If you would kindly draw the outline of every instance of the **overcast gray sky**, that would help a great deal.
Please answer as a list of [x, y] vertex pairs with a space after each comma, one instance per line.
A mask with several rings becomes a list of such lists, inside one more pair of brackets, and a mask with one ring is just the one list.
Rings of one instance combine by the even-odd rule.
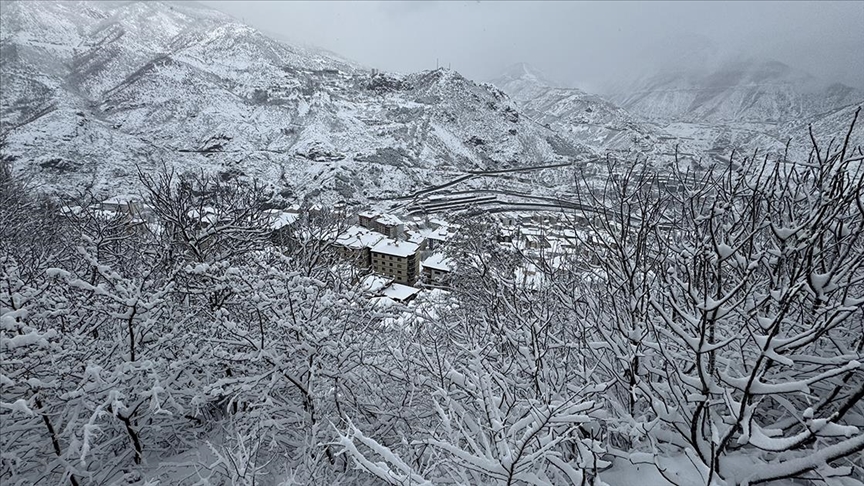
[[516, 62], [529, 62], [555, 80], [596, 92], [605, 92], [616, 82], [680, 64], [727, 58], [740, 55], [775, 59], [820, 77], [864, 88], [864, 1], [827, 2], [707, 1], [638, 2], [442, 1], [357, 1], [353, 2], [245, 1], [202, 1], [260, 29], [294, 41], [323, 47], [364, 65], [397, 72], [409, 72], [434, 68], [437, 60], [478, 81], [493, 78], [505, 67]]

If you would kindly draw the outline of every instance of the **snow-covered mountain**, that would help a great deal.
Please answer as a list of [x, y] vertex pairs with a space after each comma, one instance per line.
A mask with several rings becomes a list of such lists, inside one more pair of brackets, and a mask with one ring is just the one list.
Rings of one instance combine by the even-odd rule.
[[505, 91], [510, 97], [518, 102], [523, 102], [530, 101], [542, 95], [551, 88], [561, 87], [563, 84], [553, 81], [544, 73], [528, 63], [521, 62], [512, 65], [506, 68], [495, 78], [490, 81], [491, 83]]
[[525, 62], [508, 67], [499, 77], [490, 81], [517, 101], [525, 114], [538, 123], [555, 131], [572, 143], [601, 147], [604, 152], [612, 151], [621, 154], [641, 153], [667, 156], [675, 151], [675, 145], [679, 145], [679, 152], [693, 158], [704, 156], [692, 150], [655, 125], [632, 114], [602, 97], [586, 93], [580, 89], [562, 87]]
[[701, 73], [680, 71], [663, 73], [646, 78], [609, 97], [629, 112], [655, 123], [677, 139], [682, 140], [698, 150], [718, 156], [729, 155], [732, 149], [749, 153], [756, 149], [778, 153], [784, 151], [788, 141], [793, 140], [790, 153], [798, 158], [806, 158], [809, 149], [808, 124], [812, 121], [824, 137], [836, 136], [848, 130], [854, 110], [864, 102], [864, 92], [841, 84], [822, 87], [815, 77], [776, 61], [750, 60], [726, 63], [715, 69]]
[[[790, 134], [802, 134], [801, 121], [823, 117], [819, 133], [841, 133], [860, 91], [837, 84], [817, 93], [801, 91], [810, 79], [779, 64], [743, 64], [709, 76], [673, 75], [648, 80], [631, 94], [610, 100], [561, 86], [526, 64], [514, 65], [491, 84], [474, 82], [445, 69], [402, 75], [370, 70], [322, 50], [292, 46], [276, 40], [220, 12], [188, 2], [55, 2], [3, 1], [0, 18], [0, 156], [51, 191], [126, 192], [135, 188], [138, 166], [148, 170], [163, 164], [182, 170], [216, 171], [227, 177], [258, 177], [285, 194], [359, 201], [390, 198], [453, 180], [470, 171], [551, 165], [584, 160], [613, 151], [626, 159], [639, 152], [663, 163], [673, 151], [696, 160], [728, 154], [733, 148], [782, 150]], [[550, 189], [568, 177], [558, 174], [545, 179], [536, 190]]]
[[2, 55], [2, 156], [13, 159], [16, 171], [27, 172], [53, 190], [87, 188], [110, 193], [135, 185], [136, 165], [150, 167], [164, 163], [185, 170], [202, 168], [226, 174], [256, 176], [295, 193], [326, 193], [346, 199], [394, 194], [451, 177], [455, 170], [501, 168], [553, 163], [596, 151], [568, 140], [522, 116], [516, 104], [494, 86], [472, 82], [457, 73], [442, 69], [407, 75], [373, 72], [318, 51], [304, 50], [278, 42], [221, 13], [189, 3], [145, 2], [4, 2], [0, 51]]
[[796, 70], [780, 62], [751, 60], [728, 63], [707, 73], [669, 72], [646, 78], [623, 92], [612, 95], [611, 99], [629, 111], [649, 119], [664, 121], [724, 123], [784, 123], [793, 119], [819, 114], [864, 100], [864, 94], [859, 90], [838, 84], [825, 88], [820, 88], [816, 79], [810, 74]]

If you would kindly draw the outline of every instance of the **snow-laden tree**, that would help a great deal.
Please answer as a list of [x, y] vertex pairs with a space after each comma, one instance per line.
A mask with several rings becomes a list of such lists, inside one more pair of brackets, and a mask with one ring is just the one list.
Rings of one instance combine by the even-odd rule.
[[[159, 244], [152, 234], [141, 233], [122, 216], [109, 216], [94, 206], [84, 205], [63, 219], [76, 231], [59, 244], [67, 246], [72, 255], [47, 261], [32, 285], [21, 280], [19, 266], [7, 257], [4, 275], [7, 291], [3, 293], [4, 335], [2, 341], [5, 355], [16, 359], [4, 361], [3, 400], [25, 401], [44, 424], [44, 430], [28, 444], [45, 450], [48, 443], [58, 459], [41, 470], [43, 481], [54, 482], [68, 476], [70, 483], [103, 482], [143, 463], [148, 445], [151, 450], [166, 447], [180, 429], [176, 423], [185, 422], [183, 400], [176, 400], [172, 388], [184, 371], [172, 370], [170, 365], [184, 345], [177, 330], [183, 326], [169, 299], [172, 283], [161, 270]], [[26, 334], [44, 336], [42, 340], [19, 343]], [[16, 454], [15, 445], [21, 441], [13, 441], [3, 454]]]
[[59, 422], [48, 407], [56, 375], [56, 360], [64, 328], [46, 323], [47, 314], [44, 303], [50, 293], [46, 272], [59, 261], [69, 261], [70, 253], [64, 245], [66, 229], [55, 205], [30, 195], [32, 189], [23, 181], [14, 179], [8, 161], [0, 165], [0, 432], [0, 482], [29, 482], [41, 477], [52, 483], [64, 475], [76, 484], [74, 476], [70, 477], [71, 465], [68, 442], [63, 437], [63, 422]]
[[[4, 481], [88, 484], [103, 484], [153, 475], [167, 481], [192, 477], [242, 484], [285, 475], [303, 483], [338, 472], [339, 460], [331, 449], [336, 430], [328, 425], [339, 421], [344, 411], [368, 406], [366, 378], [360, 378], [368, 342], [376, 337], [381, 316], [339, 271], [333, 258], [296, 246], [273, 246], [256, 187], [228, 186], [207, 177], [179, 177], [164, 172], [151, 178], [142, 175], [148, 192], [137, 208], [146, 215], [106, 212], [98, 202], [87, 200], [72, 208], [37, 211], [41, 206], [20, 192], [20, 207], [28, 210], [15, 231], [4, 233], [0, 301], [2, 370], [0, 419], [4, 429], [2, 449]], [[301, 222], [297, 235], [320, 235], [323, 217]], [[49, 226], [63, 238], [39, 242], [37, 229]], [[157, 465], [179, 455], [183, 458], [169, 466]]]
[[616, 417], [608, 424], [620, 456], [634, 458], [633, 450], [649, 451], [661, 472], [670, 456], [681, 453], [700, 477], [690, 479], [693, 484], [753, 484], [785, 478], [803, 478], [828, 481], [837, 476], [862, 477], [864, 371], [861, 366], [864, 331], [861, 309], [864, 298], [864, 198], [862, 188], [861, 149], [846, 141], [822, 150], [816, 145], [807, 163], [752, 157], [703, 174], [685, 174], [669, 182], [643, 171], [627, 171], [613, 179], [591, 201], [603, 217], [589, 224], [595, 244], [584, 243], [599, 264], [584, 312], [595, 319], [598, 349], [609, 354], [600, 369], [616, 382]]
[[605, 386], [595, 382], [580, 353], [584, 340], [579, 339], [581, 325], [554, 294], [558, 290], [547, 281], [525, 279], [525, 267], [542, 263], [495, 244], [491, 221], [482, 221], [463, 227], [461, 239], [449, 249], [458, 269], [448, 292], [440, 292], [408, 310], [399, 324], [405, 338], [389, 342], [393, 360], [401, 363], [401, 370], [391, 370], [387, 393], [392, 396], [393, 424], [385, 429], [369, 429], [353, 423], [344, 430], [340, 443], [357, 466], [389, 484], [419, 484], [443, 482], [462, 484], [600, 484], [597, 472], [608, 464], [599, 457], [605, 452], [597, 440], [602, 414], [600, 399]]
[[167, 173], [141, 174], [144, 192], [136, 210], [107, 211], [105, 205], [86, 198], [64, 207], [35, 196], [6, 169], [0, 172], [0, 480], [5, 484], [419, 484], [601, 484], [629, 462], [648, 465], [676, 484], [729, 485], [764, 483], [784, 479], [847, 485], [862, 484], [864, 378], [860, 363], [864, 344], [864, 202], [860, 148], [848, 138], [844, 144], [815, 150], [809, 162], [750, 157], [707, 172], [659, 175], [646, 163], [610, 166], [608, 178], [586, 178], [574, 196], [587, 210], [573, 218], [572, 236], [582, 244], [571, 254], [497, 243], [494, 218], [467, 220], [447, 251], [455, 266], [448, 290], [427, 291], [407, 306], [367, 294], [332, 243], [348, 221], [316, 206], [274, 233], [271, 197], [259, 185]]

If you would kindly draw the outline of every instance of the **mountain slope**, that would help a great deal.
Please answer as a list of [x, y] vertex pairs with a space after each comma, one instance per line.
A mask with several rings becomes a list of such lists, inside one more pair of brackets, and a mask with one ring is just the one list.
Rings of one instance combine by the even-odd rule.
[[164, 163], [182, 170], [215, 170], [231, 176], [256, 176], [297, 195], [323, 193], [333, 198], [361, 198], [392, 194], [451, 177], [452, 173], [471, 169], [502, 168], [552, 163], [595, 153], [590, 148], [565, 140], [521, 115], [514, 102], [494, 87], [473, 82], [445, 69], [402, 76], [368, 71], [340, 59], [282, 44], [218, 12], [195, 6], [165, 2], [80, 2], [73, 5], [36, 2], [13, 2], [4, 8], [0, 48], [4, 89], [0, 114], [3, 156], [14, 160], [15, 171], [31, 173], [50, 190], [65, 191], [85, 188], [108, 193], [134, 188], [136, 166], [155, 167]]
[[729, 63], [707, 73], [674, 72], [664, 73], [644, 79], [626, 91], [611, 95], [611, 99], [629, 111], [649, 119], [665, 122], [736, 123], [784, 123], [794, 119], [822, 113], [864, 100], [864, 92], [839, 84], [819, 89], [816, 78], [776, 61], [749, 60]]
[[513, 99], [518, 102], [525, 102], [533, 100], [542, 95], [550, 88], [562, 86], [551, 80], [543, 73], [529, 64], [524, 62], [520, 62], [512, 65], [504, 69], [499, 76], [489, 81], [493, 84], [503, 90]]
[[[864, 92], [838, 83], [822, 89], [814, 77], [776, 61], [749, 60], [727, 63], [714, 70], [703, 73], [689, 72], [668, 72], [646, 78], [624, 91], [611, 95], [611, 99], [630, 112], [656, 123], [673, 136], [702, 151], [721, 158], [727, 157], [733, 149], [750, 154], [755, 150], [779, 154], [785, 152], [787, 144], [791, 139], [790, 154], [793, 158], [807, 160], [810, 142], [806, 127], [811, 121], [820, 126], [824, 137], [836, 136], [848, 129], [853, 109], [864, 102]], [[819, 121], [828, 116], [832, 121]]]
[[595, 147], [602, 147], [603, 151], [617, 152], [627, 157], [637, 153], [642, 154], [667, 155], [675, 152], [675, 146], [679, 145], [679, 153], [685, 154], [690, 158], [697, 158], [701, 156], [652, 124], [632, 115], [625, 110], [598, 96], [588, 94], [580, 89], [557, 87], [537, 70], [527, 64], [522, 63], [506, 68], [503, 74], [491, 82], [512, 96], [526, 115], [541, 124], [559, 133], [570, 142]]

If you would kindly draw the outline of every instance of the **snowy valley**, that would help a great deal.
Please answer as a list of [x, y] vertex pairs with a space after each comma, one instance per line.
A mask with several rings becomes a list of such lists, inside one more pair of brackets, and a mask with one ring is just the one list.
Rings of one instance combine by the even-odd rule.
[[864, 486], [864, 115], [861, 89], [823, 81], [777, 61], [737, 60], [703, 71], [662, 72], [596, 95], [555, 81], [527, 63], [515, 63], [487, 81], [474, 81], [449, 68], [397, 74], [362, 65], [321, 49], [287, 45], [232, 17], [193, 1], [1, 1], [0, 6], [0, 484], [91, 485], [307, 485]]

